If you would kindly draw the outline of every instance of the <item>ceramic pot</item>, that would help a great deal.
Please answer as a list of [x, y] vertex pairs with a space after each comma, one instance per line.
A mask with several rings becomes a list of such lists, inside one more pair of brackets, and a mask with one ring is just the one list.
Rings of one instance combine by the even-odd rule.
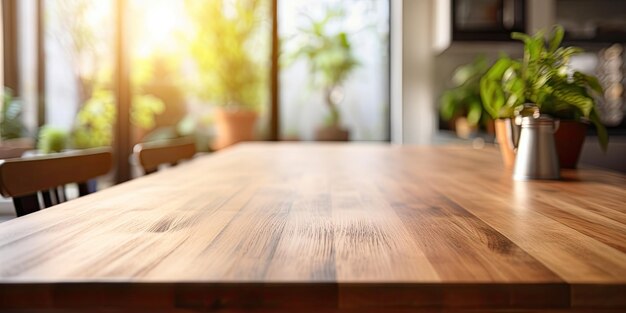
[[217, 136], [212, 148], [216, 150], [224, 148], [239, 142], [254, 140], [254, 135], [255, 127], [258, 116], [257, 112], [250, 110], [219, 108], [215, 112], [214, 116]]
[[315, 141], [349, 141], [349, 130], [336, 126], [326, 126], [317, 129], [315, 133]]
[[555, 139], [556, 148], [559, 158], [561, 168], [576, 168], [581, 152], [584, 141], [586, 136], [587, 124], [581, 122], [570, 120], [561, 120], [558, 128], [554, 135]]
[[494, 135], [495, 135], [495, 124], [494, 120], [490, 119], [489, 118], [485, 124], [485, 129], [487, 133], [487, 134]]
[[459, 138], [468, 139], [476, 136], [478, 131], [478, 126], [476, 125], [470, 125], [465, 117], [459, 117], [455, 119], [455, 131], [456, 133]]
[[514, 119], [498, 119], [494, 121], [496, 137], [504, 163], [506, 168], [512, 169], [514, 164], [515, 158], [516, 149], [519, 138], [520, 131], [520, 127], [514, 123]]

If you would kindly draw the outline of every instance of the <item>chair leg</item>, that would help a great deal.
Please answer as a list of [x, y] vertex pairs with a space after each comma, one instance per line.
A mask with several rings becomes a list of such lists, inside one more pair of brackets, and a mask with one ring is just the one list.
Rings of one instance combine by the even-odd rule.
[[13, 199], [14, 207], [15, 205], [16, 214], [18, 217], [26, 215], [40, 210], [41, 209], [38, 197], [36, 193], [19, 197], [14, 197]]
[[144, 174], [147, 175], [152, 174], [157, 172], [157, 169], [144, 169]]
[[97, 191], [97, 181], [95, 180], [88, 180], [90, 181], [78, 183], [79, 192], [79, 196], [83, 196]]
[[61, 203], [67, 201], [67, 197], [65, 192], [65, 188], [64, 186], [60, 186], [55, 189], [57, 197], [57, 203]]
[[52, 206], [58, 203], [57, 199], [56, 198], [56, 191], [55, 193], [53, 188], [49, 190], [45, 190], [41, 191], [42, 196], [43, 200], [44, 208], [47, 208]]

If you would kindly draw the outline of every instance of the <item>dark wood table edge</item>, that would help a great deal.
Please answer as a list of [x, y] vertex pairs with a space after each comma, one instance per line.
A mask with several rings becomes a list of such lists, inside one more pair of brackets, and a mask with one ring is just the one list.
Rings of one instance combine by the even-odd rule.
[[626, 284], [513, 283], [395, 283], [275, 282], [271, 283], [253, 282], [140, 282], [53, 282], [37, 283], [0, 281], [0, 311], [29, 310], [64, 310], [75, 311], [99, 309], [113, 311], [188, 311], [193, 312], [216, 311], [260, 310], [281, 312], [286, 311], [345, 312], [401, 312], [405, 311], [432, 312], [440, 310], [457, 312], [487, 311], [500, 312], [514, 311], [543, 312], [560, 311], [589, 312], [626, 310]]

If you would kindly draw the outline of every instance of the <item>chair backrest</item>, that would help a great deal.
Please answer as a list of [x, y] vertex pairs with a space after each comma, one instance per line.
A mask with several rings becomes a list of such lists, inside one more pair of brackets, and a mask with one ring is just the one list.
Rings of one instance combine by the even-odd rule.
[[[97, 148], [59, 153], [48, 155], [6, 160], [0, 161], [0, 193], [4, 196], [13, 198], [17, 216], [22, 216], [59, 203], [67, 200], [64, 188], [66, 184], [77, 183], [79, 188], [79, 195], [82, 196], [95, 191], [95, 186], [87, 184], [89, 180], [108, 173], [112, 166], [112, 154], [110, 148]], [[39, 202], [39, 193], [43, 201], [43, 205]]]
[[165, 140], [146, 143], [141, 143], [134, 146], [134, 153], [143, 169], [146, 174], [157, 172], [159, 166], [163, 164], [177, 165], [179, 161], [192, 158], [196, 152], [196, 147], [194, 142], [187, 138], [180, 138], [182, 139]]

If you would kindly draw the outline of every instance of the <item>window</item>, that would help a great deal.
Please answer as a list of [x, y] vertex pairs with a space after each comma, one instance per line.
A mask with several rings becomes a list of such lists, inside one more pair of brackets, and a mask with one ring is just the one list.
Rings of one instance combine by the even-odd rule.
[[334, 125], [343, 130], [349, 131], [350, 140], [389, 140], [389, 2], [385, 0], [318, 1], [293, 0], [279, 2], [279, 34], [282, 41], [280, 83], [280, 114], [282, 139], [313, 140], [330, 134], [332, 140], [333, 131], [324, 133], [324, 129]]
[[[126, 174], [125, 163], [134, 143], [184, 136], [195, 136], [200, 151], [224, 147], [239, 140], [257, 140], [274, 139], [277, 124], [282, 139], [319, 140], [319, 130], [329, 126], [349, 130], [350, 140], [389, 140], [389, 0], [316, 1], [228, 0], [213, 1], [195, 0], [11, 0], [16, 7], [15, 13], [20, 54], [9, 58], [19, 61], [19, 95], [24, 104], [24, 119], [30, 138], [37, 138], [42, 126], [66, 133], [68, 150], [114, 145], [117, 126], [129, 127], [128, 142], [119, 139], [117, 168]], [[271, 70], [279, 54], [282, 68], [280, 72], [279, 115], [272, 120], [271, 86], [276, 73]], [[128, 72], [128, 76], [117, 76], [120, 59], [128, 60], [119, 73]], [[273, 43], [281, 39], [280, 53], [272, 53]], [[273, 22], [280, 24], [277, 38], [273, 38]], [[278, 3], [278, 21], [273, 21], [274, 3]], [[117, 22], [122, 19], [123, 30], [119, 36]], [[321, 27], [322, 33], [311, 33], [312, 27]], [[311, 51], [323, 44], [324, 53]], [[125, 88], [118, 95], [117, 88]]]
[[112, 145], [116, 113], [115, 98], [112, 85], [112, 75], [114, 68], [114, 28], [109, 26], [114, 24], [113, 11], [113, 0], [46, 0], [44, 5], [45, 91], [45, 122], [48, 126], [67, 131], [69, 138], [68, 147], [77, 149]]
[[133, 94], [132, 119], [135, 142], [182, 136], [196, 136], [199, 150], [221, 147], [225, 130], [220, 125], [220, 110], [252, 110], [258, 114], [255, 131], [252, 139], [266, 139], [269, 92], [270, 32], [269, 0], [208, 1], [196, 0], [179, 1], [159, 0], [130, 0], [128, 8], [133, 21], [129, 21], [130, 34], [129, 47], [131, 79]]

